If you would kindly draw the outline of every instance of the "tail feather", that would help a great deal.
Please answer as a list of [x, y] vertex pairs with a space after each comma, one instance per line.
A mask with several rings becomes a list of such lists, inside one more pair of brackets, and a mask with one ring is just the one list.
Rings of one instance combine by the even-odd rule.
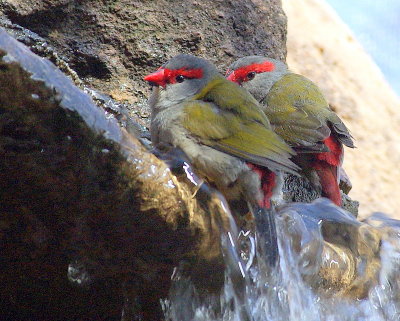
[[341, 206], [342, 204], [341, 195], [338, 183], [338, 169], [341, 165], [343, 158], [343, 146], [336, 136], [331, 135], [324, 140], [324, 144], [329, 148], [329, 152], [319, 153], [315, 155], [316, 160], [313, 165], [313, 167], [316, 171], [319, 178], [322, 191], [322, 195], [328, 198], [333, 201], [336, 205]]
[[337, 166], [330, 165], [326, 162], [321, 161], [316, 163], [315, 169], [320, 181], [321, 186], [322, 190], [322, 195], [328, 198], [337, 205], [340, 206], [342, 205], [342, 200], [337, 178]]
[[261, 252], [269, 266], [274, 267], [276, 266], [278, 261], [279, 255], [276, 226], [275, 221], [275, 211], [272, 209], [268, 209], [262, 208], [257, 206], [252, 208], [252, 211], [255, 219], [256, 231], [257, 239], [259, 240], [259, 244], [261, 248]]

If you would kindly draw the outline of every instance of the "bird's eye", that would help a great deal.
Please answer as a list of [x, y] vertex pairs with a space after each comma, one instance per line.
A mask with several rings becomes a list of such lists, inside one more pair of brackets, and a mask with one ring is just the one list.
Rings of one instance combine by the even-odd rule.
[[250, 80], [251, 80], [255, 77], [256, 73], [257, 72], [251, 71], [253, 72], [249, 72], [247, 75], [247, 79]]
[[185, 80], [185, 77], [182, 75], [177, 75], [175, 79], [176, 79], [176, 82], [181, 83]]

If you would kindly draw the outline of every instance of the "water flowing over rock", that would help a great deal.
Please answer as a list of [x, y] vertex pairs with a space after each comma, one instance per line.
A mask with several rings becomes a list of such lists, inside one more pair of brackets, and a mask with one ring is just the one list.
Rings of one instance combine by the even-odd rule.
[[[66, 320], [304, 320], [366, 320], [371, 321], [398, 320], [400, 291], [398, 281], [400, 223], [377, 213], [364, 222], [357, 220], [357, 204], [343, 193], [348, 212], [319, 197], [307, 181], [290, 176], [286, 177], [283, 198], [290, 203], [279, 206], [276, 213], [280, 255], [279, 265], [273, 270], [266, 265], [259, 250], [260, 242], [249, 223], [248, 229], [239, 231], [222, 196], [197, 177], [178, 150], [165, 154], [151, 148], [146, 129], [149, 111], [144, 101], [147, 91], [140, 77], [178, 52], [193, 53], [212, 60], [223, 70], [235, 58], [248, 54], [263, 54], [284, 60], [286, 20], [278, 1], [198, 1], [178, 2], [156, 1], [71, 1], [59, 0], [26, 2], [5, 0], [0, 5], [0, 32], [0, 243], [2, 263], [0, 269], [1, 320]], [[351, 183], [344, 180], [341, 185], [347, 194], [351, 188]]]
[[[324, 199], [319, 199], [309, 204], [295, 203], [283, 206], [277, 213], [277, 222], [279, 234], [280, 265], [273, 273], [265, 269], [265, 265], [259, 261], [253, 234], [241, 235], [242, 249], [247, 254], [243, 257], [247, 273], [245, 298], [242, 302], [251, 316], [251, 320], [284, 320], [295, 321], [346, 320], [393, 321], [398, 319], [400, 306], [399, 299], [398, 277], [400, 241], [399, 236], [399, 223], [382, 215], [373, 215], [367, 223], [358, 221], [354, 216]], [[237, 295], [232, 289], [233, 281], [227, 276], [223, 291], [220, 296], [206, 302], [187, 278], [176, 277], [169, 298], [165, 303], [167, 314], [172, 320], [244, 320], [237, 305]], [[222, 307], [215, 302], [222, 302]]]
[[[139, 298], [148, 318], [157, 315], [158, 298], [167, 295], [173, 269], [183, 260], [201, 262], [196, 277], [209, 265], [215, 270], [222, 264], [219, 242], [220, 231], [231, 231], [228, 214], [217, 195], [199, 191], [206, 199], [203, 206], [193, 196], [192, 183], [178, 180], [165, 165], [145, 149], [138, 140], [120, 127], [112, 115], [108, 115], [91, 101], [90, 97], [74, 86], [71, 81], [49, 62], [35, 55], [7, 34], [4, 30], [0, 30], [0, 47], [2, 60], [0, 64], [1, 155], [2, 159], [1, 182], [1, 220], [2, 258], [8, 264], [2, 264], [2, 283], [3, 311], [7, 311], [12, 302], [35, 302], [34, 306], [22, 311], [9, 311], [9, 319], [28, 313], [38, 319], [72, 319], [80, 315], [90, 319], [99, 314], [111, 317], [119, 316], [124, 299]], [[85, 286], [92, 283], [99, 287], [95, 294], [83, 289], [74, 294], [74, 283]], [[96, 302], [93, 310], [84, 312], [88, 300]], [[108, 292], [115, 293], [114, 300], [104, 305]], [[62, 312], [60, 301], [67, 310], [68, 305], [77, 307]], [[67, 267], [71, 284], [66, 278]], [[215, 280], [218, 284], [218, 271]]]

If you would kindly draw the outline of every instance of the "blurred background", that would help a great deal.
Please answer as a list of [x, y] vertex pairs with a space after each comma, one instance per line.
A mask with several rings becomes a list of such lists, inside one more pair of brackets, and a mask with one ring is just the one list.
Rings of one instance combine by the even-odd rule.
[[385, 0], [381, 1], [371, 0], [326, 0], [335, 10], [340, 17], [350, 28], [356, 38], [372, 57], [383, 73], [385, 77], [398, 95], [400, 96], [400, 0]]

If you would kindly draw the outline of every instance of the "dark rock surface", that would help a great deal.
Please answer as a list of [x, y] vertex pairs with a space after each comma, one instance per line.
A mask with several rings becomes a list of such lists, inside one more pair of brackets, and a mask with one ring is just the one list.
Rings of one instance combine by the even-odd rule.
[[[285, 202], [302, 202], [309, 203], [321, 197], [321, 192], [316, 190], [309, 181], [305, 178], [287, 174], [284, 179], [284, 182], [282, 190], [283, 192], [283, 198]], [[346, 210], [351, 213], [356, 217], [358, 216], [358, 212], [359, 202], [351, 199], [347, 194], [351, 189], [351, 184], [349, 179], [342, 169], [343, 179], [341, 178], [340, 185], [339, 185], [342, 191], [342, 207]], [[347, 190], [347, 193], [343, 192]]]
[[219, 271], [214, 274], [213, 286], [221, 282], [223, 269], [219, 244], [220, 232], [229, 228], [227, 213], [213, 199], [213, 194], [197, 192], [204, 197], [202, 203], [192, 198], [193, 192], [184, 180], [178, 181], [164, 164], [142, 147], [137, 139], [118, 126], [117, 121], [97, 106], [65, 76], [50, 63], [34, 54], [0, 29], [0, 156], [2, 160], [0, 164], [0, 235], [1, 257], [0, 276], [1, 320], [119, 320], [123, 311], [127, 319], [132, 320], [134, 315], [149, 320], [159, 319], [161, 314], [159, 299], [167, 296], [173, 269], [184, 259], [195, 272], [194, 279], [206, 284], [201, 278], [201, 269]]
[[45, 38], [88, 85], [110, 95], [117, 100], [138, 103], [132, 111], [145, 118], [150, 114], [142, 104], [147, 93], [147, 86], [142, 80], [143, 76], [166, 61], [170, 57], [182, 52], [199, 55], [211, 60], [224, 70], [229, 63], [240, 56], [259, 53], [282, 59], [286, 56], [286, 18], [282, 10], [279, 0], [267, 1], [256, 0], [232, 1], [213, 0], [201, 1], [190, 0], [168, 1], [92, 0], [86, 1], [52, 0], [16, 1], [5, 0], [0, 3], [0, 11], [13, 23], [19, 24]]

